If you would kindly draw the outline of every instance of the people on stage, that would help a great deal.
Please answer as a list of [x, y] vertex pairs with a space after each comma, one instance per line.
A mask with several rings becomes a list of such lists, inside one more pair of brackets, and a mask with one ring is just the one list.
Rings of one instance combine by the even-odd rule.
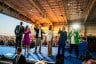
[[23, 43], [25, 50], [25, 54], [27, 54], [29, 50], [30, 46], [30, 34], [31, 32], [29, 26], [27, 25], [24, 30], [24, 32]]
[[50, 24], [49, 29], [47, 33], [47, 38], [48, 50], [48, 56], [52, 56], [52, 45], [53, 35], [52, 28], [52, 24], [51, 26]]
[[75, 48], [76, 57], [78, 58], [79, 56], [79, 49], [78, 48], [80, 43], [79, 40], [79, 31], [76, 29], [71, 29], [73, 30], [69, 31], [68, 36], [68, 38], [70, 42], [70, 47], [69, 51], [70, 55], [71, 56], [73, 48]]
[[64, 55], [64, 52], [65, 44], [67, 40], [67, 32], [65, 31], [65, 27], [63, 26], [61, 31], [60, 29], [58, 33], [59, 35], [58, 47], [58, 55]]
[[23, 21], [22, 23], [21, 21], [19, 26], [18, 24], [15, 29], [16, 42], [16, 50], [18, 46], [19, 47], [21, 48], [21, 42], [24, 31]]
[[37, 47], [39, 44], [39, 53], [41, 53], [41, 48], [42, 44], [41, 40], [43, 39], [43, 33], [44, 33], [42, 29], [41, 30], [41, 25], [36, 25], [34, 28], [34, 29], [36, 33], [36, 37], [35, 35], [36, 38], [35, 49], [34, 53], [37, 53]]
[[62, 26], [62, 31], [60, 28], [58, 32], [59, 36], [58, 47], [58, 53], [56, 57], [56, 64], [64, 64], [64, 56], [65, 44], [67, 40], [67, 31], [66, 33], [65, 28], [66, 27]]

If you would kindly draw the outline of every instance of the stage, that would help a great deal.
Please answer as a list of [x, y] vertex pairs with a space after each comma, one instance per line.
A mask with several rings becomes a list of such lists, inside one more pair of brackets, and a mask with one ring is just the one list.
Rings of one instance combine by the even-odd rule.
[[[47, 47], [44, 47], [43, 45], [41, 53], [38, 52], [37, 54], [32, 53], [34, 52], [34, 48], [31, 48], [29, 53], [25, 55], [24, 53], [24, 49], [22, 49], [22, 53], [26, 58], [27, 62], [36, 62], [40, 60], [41, 59], [42, 59], [46, 62], [49, 63], [55, 63], [55, 59], [56, 61], [55, 57], [57, 54], [57, 47], [53, 47], [52, 51], [53, 49], [52, 53], [53, 53], [51, 57], [46, 56], [48, 55], [47, 52]], [[0, 46], [0, 55], [10, 59], [14, 59], [14, 58], [16, 54], [14, 54], [15, 52], [15, 47], [10, 46], [12, 47], [8, 46]]]
[[[33, 54], [34, 50], [34, 48], [31, 48], [29, 53], [26, 55], [24, 53], [24, 49], [22, 49], [22, 53], [26, 58], [27, 62], [34, 63], [40, 60], [41, 59], [42, 59], [49, 64], [55, 64], [56, 60], [57, 50], [58, 52], [58, 47], [52, 47], [52, 55], [53, 56], [49, 57], [48, 56], [47, 52], [48, 54], [47, 50], [47, 46], [42, 46], [42, 50], [40, 54], [39, 51], [37, 54]], [[5, 57], [13, 60], [16, 54], [14, 54], [15, 52], [15, 47], [13, 46], [2, 46], [4, 45], [0, 46], [0, 56], [4, 56]], [[74, 52], [72, 53], [71, 57], [69, 57], [69, 53], [68, 48], [65, 49], [64, 58], [64, 64], [82, 64], [82, 60], [76, 58], [76, 56]], [[79, 50], [80, 54], [80, 55], [84, 55], [85, 53], [86, 48], [84, 43], [82, 44], [81, 45], [80, 49], [82, 50]], [[95, 58], [96, 58], [96, 53], [92, 53]], [[84, 49], [84, 47], [85, 47], [85, 48]]]

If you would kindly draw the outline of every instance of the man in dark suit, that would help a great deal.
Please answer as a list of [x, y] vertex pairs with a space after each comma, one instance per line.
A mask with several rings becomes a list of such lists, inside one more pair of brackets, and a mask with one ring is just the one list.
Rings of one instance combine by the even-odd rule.
[[13, 62], [13, 64], [26, 64], [26, 58], [21, 54], [22, 50], [21, 48], [17, 48], [17, 54]]
[[58, 33], [59, 35], [58, 49], [58, 55], [61, 55], [59, 54], [64, 55], [65, 46], [67, 39], [67, 32], [65, 31], [65, 27], [63, 26], [61, 31], [60, 29]]
[[23, 22], [20, 22], [20, 25], [17, 25], [15, 29], [16, 42], [16, 50], [18, 46], [19, 47], [21, 48], [21, 42], [24, 31], [24, 27], [22, 26], [23, 24]]
[[58, 53], [56, 57], [56, 64], [64, 64], [64, 54], [65, 46], [67, 39], [67, 32], [65, 31], [65, 27], [63, 26], [61, 31], [60, 29], [58, 33], [59, 35], [58, 48]]
[[40, 47], [39, 48], [39, 53], [41, 53], [41, 45], [42, 45], [41, 41], [43, 38], [43, 33], [44, 33], [42, 29], [41, 30], [41, 25], [37, 25], [39, 26], [35, 26], [34, 29], [36, 33], [36, 38], [35, 49], [34, 53], [37, 53], [37, 49], [38, 43]]

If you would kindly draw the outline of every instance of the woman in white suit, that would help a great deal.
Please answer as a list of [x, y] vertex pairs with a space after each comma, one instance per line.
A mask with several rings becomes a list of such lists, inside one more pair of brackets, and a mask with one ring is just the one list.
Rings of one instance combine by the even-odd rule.
[[47, 38], [48, 50], [48, 56], [52, 56], [52, 45], [53, 35], [52, 28], [52, 24], [51, 26], [50, 24], [49, 29], [47, 33]]

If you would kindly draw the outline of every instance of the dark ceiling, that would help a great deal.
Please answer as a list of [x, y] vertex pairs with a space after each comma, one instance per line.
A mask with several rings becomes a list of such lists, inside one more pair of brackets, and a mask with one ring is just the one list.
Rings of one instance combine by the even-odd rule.
[[90, 13], [86, 21], [86, 24], [89, 25], [89, 24], [96, 25], [96, 2], [95, 0], [95, 4], [90, 12]]
[[[67, 24], [73, 22], [77, 22], [84, 23], [92, 21], [95, 21], [96, 17], [96, 0], [2, 0], [2, 1], [0, 0], [0, 2], [3, 4], [0, 4], [2, 9], [0, 9], [0, 12], [3, 13], [7, 14], [8, 15], [16, 18], [19, 18], [20, 19], [22, 15], [22, 17], [26, 17], [27, 19], [28, 20], [32, 22], [33, 23], [37, 23], [37, 24], [39, 23], [43, 25], [50, 25], [50, 24], [54, 25], [58, 25]], [[4, 10], [8, 9], [6, 10], [10, 9], [8, 10], [13, 11], [15, 10], [15, 13], [13, 13], [13, 16], [12, 15], [11, 11], [10, 13], [6, 13], [7, 11]], [[27, 20], [25, 18], [22, 19], [25, 20], [23, 19]], [[19, 15], [19, 16], [17, 15], [18, 13]], [[7, 7], [4, 6], [6, 5]]]

